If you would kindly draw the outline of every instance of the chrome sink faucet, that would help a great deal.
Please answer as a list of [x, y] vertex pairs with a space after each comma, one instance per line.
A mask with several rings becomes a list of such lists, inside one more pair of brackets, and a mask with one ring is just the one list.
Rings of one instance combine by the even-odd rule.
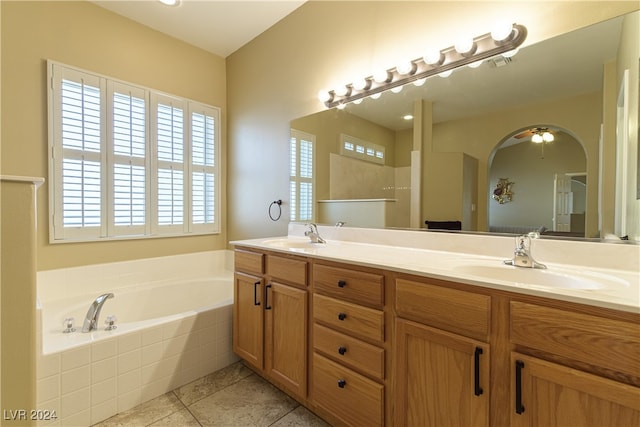
[[516, 245], [513, 258], [504, 261], [504, 264], [511, 265], [518, 267], [546, 269], [546, 265], [538, 262], [534, 259], [531, 253], [531, 245], [532, 239], [536, 239], [539, 238], [539, 233], [535, 232], [524, 235], [516, 236]]
[[310, 223], [309, 225], [308, 223], [309, 230], [305, 231], [305, 236], [309, 237], [312, 243], [326, 243], [326, 241], [320, 236], [317, 227], [318, 226], [314, 223]]
[[97, 329], [98, 321], [101, 309], [104, 304], [106, 300], [114, 297], [114, 293], [106, 293], [97, 297], [94, 301], [89, 308], [84, 321], [82, 332], [89, 332], [93, 330]]

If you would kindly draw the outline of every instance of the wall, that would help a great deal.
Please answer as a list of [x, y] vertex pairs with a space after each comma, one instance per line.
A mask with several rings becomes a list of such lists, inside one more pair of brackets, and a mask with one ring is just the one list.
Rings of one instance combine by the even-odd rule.
[[[512, 187], [513, 199], [510, 203], [500, 204], [490, 199], [489, 218], [489, 224], [493, 226], [531, 226], [538, 227], [543, 225], [549, 230], [553, 230], [554, 177], [554, 173], [571, 173], [586, 172], [586, 158], [581, 145], [567, 134], [556, 134], [556, 140], [549, 144], [545, 144], [543, 159], [541, 144], [525, 142], [514, 145], [498, 150], [491, 163], [489, 181], [493, 189], [500, 178], [507, 178], [514, 183]], [[591, 184], [597, 186], [597, 181]]]
[[[317, 99], [318, 90], [343, 83], [352, 77], [368, 75], [377, 67], [389, 67], [399, 59], [420, 57], [427, 42], [438, 47], [452, 45], [460, 28], [464, 28], [474, 35], [486, 33], [488, 23], [501, 18], [524, 24], [530, 31], [524, 46], [639, 8], [637, 2], [600, 2], [582, 1], [460, 2], [402, 1], [356, 2], [310, 1], [227, 58], [229, 124], [229, 190], [228, 205], [230, 220], [228, 232], [231, 239], [280, 235], [287, 234], [287, 214], [278, 222], [270, 222], [266, 212], [270, 201], [280, 198], [288, 202], [288, 145], [290, 120], [325, 109]], [[487, 219], [478, 217], [479, 225]]]
[[[222, 171], [225, 175], [226, 101], [226, 75], [224, 59], [174, 39], [87, 2], [18, 2], [2, 1], [2, 10], [2, 139], [2, 169], [4, 174], [48, 177], [46, 60], [50, 59], [126, 81], [216, 106], [222, 108]], [[226, 247], [226, 228], [218, 235], [73, 244], [48, 244], [48, 186], [45, 182], [38, 195], [38, 224], [37, 249], [39, 270], [218, 249]], [[225, 182], [221, 184], [223, 204], [222, 221], [226, 222], [225, 202]]]

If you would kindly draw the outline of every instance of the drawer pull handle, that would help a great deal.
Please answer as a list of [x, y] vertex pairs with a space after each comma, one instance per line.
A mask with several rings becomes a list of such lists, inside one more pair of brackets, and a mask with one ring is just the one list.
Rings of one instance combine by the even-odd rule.
[[265, 286], [265, 310], [270, 310], [273, 308], [269, 305], [268, 300], [268, 294], [269, 288], [273, 287], [271, 286], [273, 285], [269, 284]]
[[254, 284], [254, 305], [258, 306], [260, 305], [260, 301], [257, 300], [257, 289], [261, 282], [260, 281], [256, 281]]
[[524, 367], [524, 362], [516, 359], [515, 364], [516, 371], [515, 378], [516, 385], [515, 383], [516, 388], [515, 393], [515, 409], [517, 414], [521, 414], [526, 410], [522, 403], [522, 370]]
[[339, 379], [338, 382], [338, 387], [343, 388], [346, 386], [346, 381], [343, 379]]
[[346, 286], [346, 281], [342, 280], [338, 280], [337, 285], [338, 283], [338, 287], [343, 288]]
[[343, 346], [340, 346], [338, 349], [338, 353], [342, 355], [343, 355], [347, 352], [347, 348]]
[[346, 315], [346, 314], [341, 312], [341, 313], [338, 314], [338, 318], [340, 321], [344, 321], [347, 316]]
[[483, 394], [483, 390], [480, 385], [480, 357], [483, 353], [483, 349], [476, 346], [474, 354], [474, 387], [475, 391], [474, 392], [475, 396], [479, 396]]

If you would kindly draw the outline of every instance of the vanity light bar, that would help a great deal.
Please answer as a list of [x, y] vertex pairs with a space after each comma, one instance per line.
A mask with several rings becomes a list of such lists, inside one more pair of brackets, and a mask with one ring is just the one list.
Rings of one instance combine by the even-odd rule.
[[354, 83], [347, 84], [342, 88], [325, 92], [323, 101], [326, 107], [330, 108], [343, 106], [349, 103], [396, 88], [442, 73], [450, 71], [463, 66], [471, 64], [514, 50], [523, 43], [527, 35], [527, 29], [523, 25], [513, 24], [511, 32], [504, 40], [495, 40], [490, 33], [474, 38], [472, 46], [469, 51], [461, 53], [453, 46], [440, 51], [440, 59], [434, 64], [427, 63], [424, 58], [419, 58], [412, 61], [409, 70], [403, 69], [399, 71], [397, 67], [386, 70], [386, 74], [370, 76], [366, 78], [358, 86]]

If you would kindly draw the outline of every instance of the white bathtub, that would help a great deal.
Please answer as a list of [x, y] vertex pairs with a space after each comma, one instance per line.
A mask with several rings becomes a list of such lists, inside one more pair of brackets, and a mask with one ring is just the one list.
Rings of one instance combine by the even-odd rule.
[[[201, 253], [43, 272], [38, 273], [39, 320], [41, 325], [37, 340], [42, 351], [38, 358], [37, 375], [37, 409], [56, 411], [57, 419], [52, 425], [88, 426], [226, 366], [238, 360], [232, 351], [233, 257], [232, 251], [211, 251]], [[115, 294], [103, 304], [97, 331], [81, 333], [82, 324], [89, 305], [98, 295], [108, 292]], [[63, 319], [74, 316], [76, 332], [63, 334]], [[103, 323], [108, 315], [115, 315], [117, 328], [106, 332]]]

